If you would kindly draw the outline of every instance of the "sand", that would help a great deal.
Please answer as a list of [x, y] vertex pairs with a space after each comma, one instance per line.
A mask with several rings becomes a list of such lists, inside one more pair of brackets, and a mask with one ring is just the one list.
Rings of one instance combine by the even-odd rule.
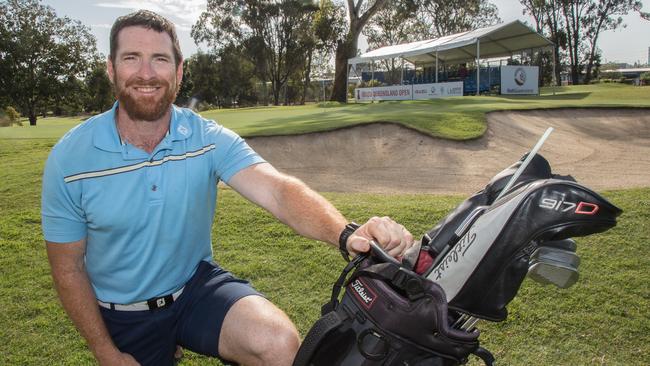
[[457, 142], [434, 138], [396, 124], [376, 123], [326, 132], [289, 136], [259, 137], [246, 139], [251, 146], [278, 169], [301, 179], [318, 191], [344, 192], [464, 194], [472, 193], [480, 189], [497, 173], [517, 160], [534, 146], [548, 126], [555, 129], [540, 152], [550, 163], [554, 173], [573, 176], [579, 182], [596, 191], [625, 188], [650, 186], [650, 109], [558, 109], [514, 112], [495, 112], [487, 114], [488, 128], [483, 137], [471, 141]]

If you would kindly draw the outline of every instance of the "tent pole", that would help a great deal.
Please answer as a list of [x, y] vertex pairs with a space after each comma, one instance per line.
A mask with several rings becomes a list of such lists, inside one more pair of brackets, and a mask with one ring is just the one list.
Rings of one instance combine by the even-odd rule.
[[476, 63], [477, 68], [476, 75], [476, 89], [477, 87], [476, 93], [477, 97], [480, 93], [480, 39], [477, 39], [477, 44]]
[[436, 50], [436, 62], [435, 66], [436, 70], [435, 82], [438, 83], [438, 72], [439, 74], [438, 65], [438, 50]]
[[420, 83], [418, 81], [417, 62], [414, 62], [414, 68], [413, 79], [412, 84], [416, 84]]
[[491, 75], [490, 64], [488, 60], [487, 65], [488, 83], [488, 93], [491, 92]]
[[[373, 80], [374, 82], [374, 60], [371, 60], [371, 84], [374, 85]], [[374, 103], [374, 90], [372, 90], [372, 95], [373, 93], [372, 99], [372, 103]], [[375, 86], [371, 87], [374, 88], [374, 87]]]
[[402, 60], [401, 65], [401, 76], [400, 85], [403, 85], [404, 83], [404, 60], [402, 57], [401, 62]]
[[345, 101], [346, 105], [348, 101], [349, 80], [350, 67], [351, 68], [349, 61], [346, 68], [346, 84], [345, 97]]

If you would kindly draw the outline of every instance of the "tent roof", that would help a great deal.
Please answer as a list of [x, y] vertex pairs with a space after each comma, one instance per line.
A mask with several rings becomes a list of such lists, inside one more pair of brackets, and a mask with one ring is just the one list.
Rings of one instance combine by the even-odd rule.
[[438, 59], [445, 62], [462, 62], [476, 59], [477, 48], [476, 43], [480, 40], [479, 51], [481, 58], [489, 58], [509, 56], [517, 51], [544, 47], [554, 45], [549, 40], [533, 30], [519, 20], [455, 34], [434, 39], [383, 47], [366, 53], [347, 61], [351, 64], [364, 63], [384, 59], [400, 57], [412, 63], [430, 63], [435, 62], [437, 52]]

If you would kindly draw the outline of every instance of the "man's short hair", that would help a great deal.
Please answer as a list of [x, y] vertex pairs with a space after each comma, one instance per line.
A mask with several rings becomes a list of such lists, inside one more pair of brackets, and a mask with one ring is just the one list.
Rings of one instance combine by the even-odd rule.
[[118, 35], [121, 30], [127, 27], [134, 26], [138, 26], [154, 30], [158, 32], [166, 32], [170, 37], [172, 42], [175, 65], [178, 66], [183, 59], [179, 43], [174, 24], [163, 16], [148, 10], [140, 10], [117, 18], [111, 29], [110, 36], [110, 53], [109, 57], [113, 63], [115, 62], [117, 47], [118, 49]]

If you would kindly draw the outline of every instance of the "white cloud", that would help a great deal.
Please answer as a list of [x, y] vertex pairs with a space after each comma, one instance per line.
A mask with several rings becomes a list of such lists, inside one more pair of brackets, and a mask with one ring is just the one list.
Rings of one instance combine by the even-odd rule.
[[176, 26], [179, 31], [189, 31], [191, 27], [198, 19], [200, 15], [206, 8], [206, 0], [145, 0], [141, 1], [125, 0], [118, 0], [109, 3], [107, 2], [97, 3], [96, 6], [108, 8], [129, 9], [135, 10], [142, 9], [153, 11], [173, 20], [178, 19], [182, 22], [175, 22]]
[[109, 29], [113, 26], [110, 24], [92, 24], [90, 25], [92, 28]]

